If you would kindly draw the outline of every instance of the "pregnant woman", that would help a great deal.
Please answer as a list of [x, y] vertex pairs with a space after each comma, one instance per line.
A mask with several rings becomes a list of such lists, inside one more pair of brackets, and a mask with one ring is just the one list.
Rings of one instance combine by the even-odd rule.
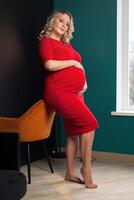
[[[64, 125], [67, 136], [66, 150], [67, 162], [67, 169], [65, 177], [65, 180], [74, 182], [82, 184], [85, 183], [85, 186], [92, 189], [97, 187], [97, 185], [93, 183], [91, 169], [91, 163], [92, 145], [94, 137], [94, 132], [98, 125], [97, 121], [92, 113], [89, 109], [85, 104], [83, 94], [87, 87], [85, 73], [84, 69], [81, 63], [81, 58], [80, 54], [76, 51], [74, 49], [70, 43], [74, 29], [72, 16], [69, 12], [65, 11], [54, 11], [49, 17], [44, 27], [39, 36], [39, 53], [43, 63], [45, 71], [44, 92], [44, 100], [58, 113], [63, 117], [64, 121]], [[77, 141], [80, 137], [80, 149], [82, 160], [82, 166], [80, 170], [82, 176], [84, 181], [75, 175], [75, 164], [77, 156], [79, 142]]]

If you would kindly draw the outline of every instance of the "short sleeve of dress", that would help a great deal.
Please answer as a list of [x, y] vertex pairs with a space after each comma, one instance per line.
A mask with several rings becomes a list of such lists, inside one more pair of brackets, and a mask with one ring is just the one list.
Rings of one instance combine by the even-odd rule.
[[44, 63], [49, 60], [53, 60], [54, 58], [53, 54], [53, 50], [49, 40], [46, 38], [42, 38], [39, 42], [39, 53], [41, 58]]

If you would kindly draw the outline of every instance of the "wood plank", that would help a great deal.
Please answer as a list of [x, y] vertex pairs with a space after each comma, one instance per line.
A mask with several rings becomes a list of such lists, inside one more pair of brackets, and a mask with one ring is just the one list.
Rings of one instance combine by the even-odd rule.
[[[55, 170], [55, 174], [51, 174], [47, 163], [44, 159], [36, 162], [32, 163], [32, 184], [28, 186], [28, 190], [27, 195], [22, 200], [90, 200], [88, 199], [95, 200], [133, 200], [134, 198], [134, 156], [132, 155], [113, 154], [100, 152], [93, 152], [93, 156], [96, 156], [96, 161], [92, 162], [94, 182], [98, 184], [98, 188], [93, 190], [85, 188], [84, 185], [77, 184], [64, 181], [65, 167], [66, 162], [65, 159], [53, 159], [52, 162]], [[79, 177], [80, 175], [79, 171], [81, 164], [78, 158], [77, 162], [76, 173]], [[20, 170], [27, 174], [26, 166], [23, 166]]]

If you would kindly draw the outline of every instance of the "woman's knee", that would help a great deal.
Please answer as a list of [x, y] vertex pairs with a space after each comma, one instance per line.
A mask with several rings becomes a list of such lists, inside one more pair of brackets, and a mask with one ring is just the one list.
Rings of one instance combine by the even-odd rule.
[[68, 139], [76, 143], [78, 142], [78, 136], [69, 136]]

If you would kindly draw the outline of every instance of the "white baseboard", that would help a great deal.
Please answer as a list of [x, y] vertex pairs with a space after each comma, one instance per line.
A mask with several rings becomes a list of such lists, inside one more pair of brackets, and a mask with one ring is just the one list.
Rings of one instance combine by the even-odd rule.
[[134, 161], [134, 155], [127, 154], [115, 153], [107, 152], [93, 151], [92, 155], [97, 158], [107, 159], [112, 160], [110, 159], [119, 160], [125, 160], [123, 159], [128, 160], [132, 160], [133, 159]]

